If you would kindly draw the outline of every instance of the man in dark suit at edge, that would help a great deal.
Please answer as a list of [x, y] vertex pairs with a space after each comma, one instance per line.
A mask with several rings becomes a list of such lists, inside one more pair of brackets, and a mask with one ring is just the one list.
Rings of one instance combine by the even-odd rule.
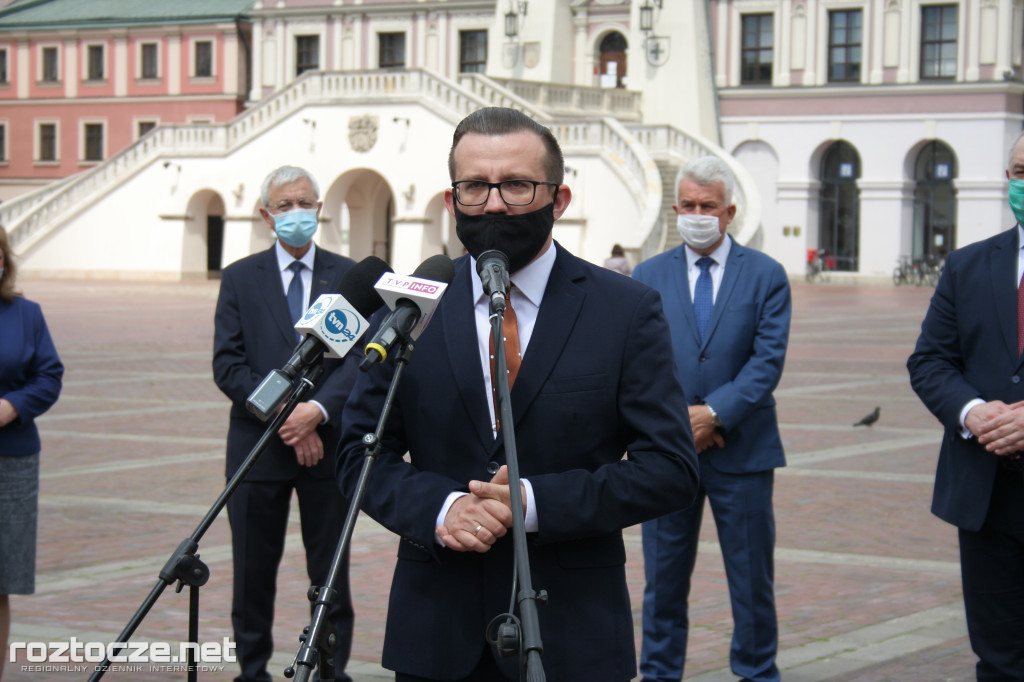
[[978, 660], [976, 671], [978, 681], [1024, 680], [1024, 457], [1024, 334], [1024, 250], [1024, 135], [1020, 135], [1010, 149], [1008, 170], [1010, 207], [1018, 223], [1011, 229], [950, 253], [922, 325], [922, 331], [908, 365], [912, 386], [922, 401], [945, 427], [934, 484], [932, 513], [958, 527], [963, 592], [969, 638]]
[[[354, 355], [344, 361], [324, 359], [324, 376], [293, 411], [227, 503], [232, 539], [234, 578], [232, 618], [241, 673], [238, 682], [271, 680], [266, 666], [273, 652], [272, 627], [278, 568], [283, 553], [292, 490], [297, 494], [310, 584], [324, 586], [340, 535], [348, 504], [333, 479], [342, 408], [354, 381], [357, 362]], [[262, 184], [260, 214], [277, 238], [271, 249], [243, 258], [224, 269], [216, 309], [213, 365], [215, 384], [232, 400], [227, 445], [226, 476], [233, 476], [267, 427], [246, 409], [247, 398], [270, 370], [282, 367], [299, 340], [294, 325], [311, 302], [324, 293], [338, 293], [341, 277], [355, 262], [317, 247], [312, 241], [322, 204], [315, 179], [304, 169], [285, 165], [269, 174]], [[337, 680], [351, 680], [344, 672], [351, 645], [353, 619], [346, 560], [330, 619], [339, 639], [334, 658]]]
[[[457, 126], [448, 163], [453, 185], [444, 198], [468, 255], [456, 260], [455, 278], [421, 337], [400, 385], [362, 509], [401, 538], [391, 591], [382, 663], [402, 682], [429, 680], [497, 681], [518, 679], [516, 658], [499, 658], [484, 636], [489, 620], [509, 609], [513, 563], [510, 501], [502, 437], [495, 419], [490, 380], [488, 302], [475, 269], [475, 258], [491, 247], [509, 255], [512, 290], [506, 317], [514, 310], [522, 362], [511, 392], [533, 587], [548, 592], [550, 601], [538, 608], [546, 679], [628, 682], [636, 673], [632, 615], [626, 583], [622, 528], [690, 504], [697, 485], [695, 455], [686, 416], [685, 396], [675, 374], [658, 293], [642, 285], [573, 256], [552, 241], [552, 223], [566, 211], [572, 192], [563, 182], [564, 161], [552, 132], [518, 111], [489, 107], [470, 114]], [[374, 430], [393, 368], [391, 361], [360, 376], [345, 411], [338, 480], [346, 494], [353, 490], [364, 459], [363, 435]], [[487, 469], [490, 463], [502, 466], [492, 478]]]

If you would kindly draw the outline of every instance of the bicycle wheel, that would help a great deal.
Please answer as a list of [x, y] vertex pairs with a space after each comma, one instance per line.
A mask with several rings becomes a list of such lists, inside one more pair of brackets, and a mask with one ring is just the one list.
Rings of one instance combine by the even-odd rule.
[[898, 266], [893, 270], [893, 274], [892, 276], [894, 285], [899, 286], [905, 279], [902, 268]]
[[809, 262], [806, 267], [806, 271], [805, 278], [808, 283], [813, 283], [815, 277], [818, 273], [817, 268], [813, 262]]

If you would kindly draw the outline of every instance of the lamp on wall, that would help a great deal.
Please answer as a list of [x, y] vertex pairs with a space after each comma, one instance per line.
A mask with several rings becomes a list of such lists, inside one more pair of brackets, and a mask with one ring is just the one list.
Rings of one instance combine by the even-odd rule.
[[662, 9], [662, 0], [653, 0], [653, 5], [651, 0], [645, 0], [644, 5], [640, 7], [639, 13], [640, 29], [645, 35], [649, 35], [654, 30], [654, 9]]
[[505, 34], [507, 38], [512, 39], [518, 37], [521, 18], [525, 17], [527, 13], [527, 0], [510, 0], [510, 9], [505, 15]]

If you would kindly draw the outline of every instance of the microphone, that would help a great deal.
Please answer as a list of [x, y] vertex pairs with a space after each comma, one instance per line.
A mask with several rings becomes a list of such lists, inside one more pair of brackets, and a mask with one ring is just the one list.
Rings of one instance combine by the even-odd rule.
[[493, 249], [482, 252], [477, 260], [476, 267], [484, 291], [491, 299], [490, 311], [503, 310], [510, 283], [508, 270], [509, 266], [509, 259], [503, 252]]
[[247, 408], [263, 422], [274, 414], [291, 389], [294, 378], [322, 357], [343, 358], [366, 331], [369, 317], [385, 303], [371, 284], [392, 269], [386, 262], [371, 255], [350, 268], [339, 281], [339, 294], [323, 294], [309, 307], [303, 316], [293, 327], [304, 336], [290, 358], [281, 370], [272, 370], [247, 399]]
[[374, 287], [392, 311], [384, 320], [374, 337], [366, 346], [365, 352], [366, 356], [360, 364], [360, 369], [366, 371], [374, 364], [386, 360], [389, 351], [398, 340], [407, 342], [416, 339], [427, 325], [454, 275], [454, 266], [450, 258], [444, 255], [436, 255], [427, 259], [417, 267], [412, 276], [406, 277], [385, 273]]

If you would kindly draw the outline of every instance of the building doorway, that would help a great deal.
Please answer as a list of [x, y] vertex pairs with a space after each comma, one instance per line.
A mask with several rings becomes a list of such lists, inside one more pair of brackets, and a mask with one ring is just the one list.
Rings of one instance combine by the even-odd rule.
[[824, 257], [836, 271], [858, 271], [859, 233], [859, 194], [857, 183], [860, 173], [859, 155], [851, 145], [841, 140], [829, 146], [824, 155], [820, 175], [821, 186], [819, 212], [819, 248], [825, 251]]

